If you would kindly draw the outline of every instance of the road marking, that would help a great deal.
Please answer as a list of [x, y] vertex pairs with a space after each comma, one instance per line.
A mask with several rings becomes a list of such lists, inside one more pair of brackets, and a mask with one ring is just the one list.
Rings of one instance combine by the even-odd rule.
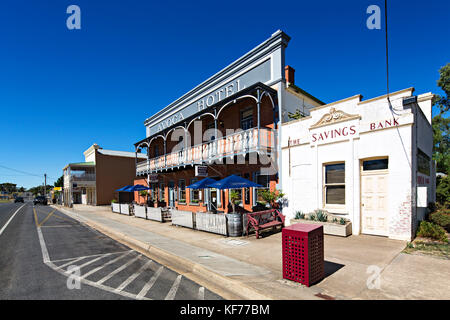
[[59, 266], [58, 268], [63, 269], [65, 267], [75, 263], [79, 261], [84, 259], [85, 258], [81, 257], [79, 258], [78, 258], [74, 260], [72, 260], [64, 264]]
[[49, 263], [50, 261], [50, 260], [47, 248], [45, 244], [45, 242], [42, 233], [41, 228], [37, 226], [37, 230], [40, 244], [41, 245], [41, 249], [43, 257], [43, 260], [45, 264]]
[[133, 259], [129, 261], [125, 264], [115, 270], [98, 281], [97, 282], [98, 284], [102, 284], [103, 283], [118, 273], [126, 268], [140, 258], [143, 255], [139, 255]]
[[88, 277], [90, 275], [113, 263], [121, 259], [132, 252], [132, 250], [129, 251], [120, 256], [115, 259], [109, 261], [103, 265], [96, 268], [83, 275], [81, 278], [84, 279]]
[[[73, 225], [77, 225], [78, 224], [77, 221], [75, 221], [61, 217], [61, 216], [55, 214], [52, 216], [60, 219], [61, 219], [65, 221], [72, 222], [72, 223], [75, 222]], [[39, 213], [42, 214], [48, 214], [47, 212], [43, 212], [39, 210], [35, 210]], [[58, 209], [53, 210], [55, 211]]]
[[165, 267], [161, 266], [159, 268], [152, 277], [144, 286], [138, 294], [137, 296], [136, 294], [136, 299], [144, 299], [147, 293], [155, 283], [159, 276], [162, 272], [164, 268]]
[[115, 289], [115, 292], [119, 292], [121, 291], [129, 284], [135, 279], [145, 270], [149, 267], [149, 265], [153, 263], [152, 259], [151, 261], [150, 259], [148, 262], [141, 267], [138, 271], [133, 274]]
[[68, 227], [72, 227], [75, 225], [54, 225], [50, 226], [44, 225], [46, 226], [40, 226], [43, 228], [53, 228]]
[[[50, 261], [54, 263], [57, 262], [61, 262], [65, 261], [74, 260], [80, 258], [89, 258], [93, 257], [104, 256], [105, 254], [106, 253], [102, 253], [100, 254], [88, 255], [84, 256], [76, 257], [67, 258], [55, 260]], [[129, 252], [129, 250], [125, 251], [121, 251], [117, 252], [107, 253], [109, 255], [119, 254], [122, 253]]]
[[[67, 277], [67, 273], [63, 270], [58, 268], [54, 263], [49, 260], [47, 248], [40, 228], [36, 225], [40, 243], [41, 249], [43, 256], [43, 262], [48, 266], [57, 272]], [[80, 281], [85, 284], [111, 293], [115, 293], [120, 295], [126, 297], [133, 299], [137, 299], [135, 295], [130, 293], [121, 291], [122, 292], [115, 292], [113, 288], [99, 284], [97, 284], [94, 282], [86, 279], [80, 278]], [[150, 300], [152, 299], [146, 298], [141, 298], [146, 300]]]
[[24, 204], [19, 208], [18, 208], [5, 224], [0, 231], [0, 235], [2, 234], [8, 225], [12, 220], [19, 210], [25, 206], [25, 204]]
[[198, 300], [204, 300], [205, 298], [205, 288], [203, 287], [199, 287], [198, 294]]
[[180, 283], [182, 278], [182, 275], [179, 275], [174, 282], [166, 297], [165, 296], [165, 300], [174, 300], [176, 294]]
[[53, 211], [49, 213], [45, 219], [38, 225], [40, 227], [51, 217], [56, 210], [55, 208]]

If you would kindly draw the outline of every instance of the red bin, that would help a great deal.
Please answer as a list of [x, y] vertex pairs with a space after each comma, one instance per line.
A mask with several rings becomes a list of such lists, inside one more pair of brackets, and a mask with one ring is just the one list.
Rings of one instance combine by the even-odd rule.
[[323, 226], [312, 224], [304, 224], [298, 223], [282, 229], [282, 243], [283, 265], [283, 278], [304, 284], [308, 287], [324, 278], [324, 251]]

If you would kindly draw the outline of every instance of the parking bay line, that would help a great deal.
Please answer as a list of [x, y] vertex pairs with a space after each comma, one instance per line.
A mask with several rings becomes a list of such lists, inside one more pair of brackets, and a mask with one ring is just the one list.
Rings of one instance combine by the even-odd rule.
[[120, 256], [115, 259], [109, 261], [101, 266], [98, 267], [90, 271], [82, 276], [81, 278], [84, 279], [88, 277], [90, 275], [113, 263], [120, 260], [121, 259], [132, 252], [132, 250], [129, 251]]
[[141, 267], [138, 271], [133, 274], [128, 278], [121, 284], [115, 290], [115, 292], [119, 292], [121, 291], [133, 281], [145, 270], [149, 267], [149, 265], [153, 263], [152, 259], [151, 261], [150, 259], [148, 262]]
[[149, 281], [150, 282], [147, 282], [141, 290], [136, 296], [136, 299], [144, 299], [147, 293], [155, 283], [159, 276], [162, 272], [164, 268], [165, 267], [161, 266], [160, 267], [155, 273]]
[[166, 297], [165, 296], [165, 300], [174, 300], [176, 294], [180, 283], [182, 278], [182, 275], [179, 275], [174, 282]]
[[139, 255], [132, 259], [120, 267], [115, 270], [98, 281], [97, 280], [97, 284], [101, 284], [103, 283], [118, 273], [123, 270], [130, 265], [140, 258], [143, 255]]

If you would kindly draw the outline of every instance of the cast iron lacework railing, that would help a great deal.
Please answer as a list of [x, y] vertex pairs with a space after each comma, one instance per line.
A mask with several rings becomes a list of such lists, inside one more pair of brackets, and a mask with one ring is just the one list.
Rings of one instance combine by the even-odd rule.
[[189, 147], [151, 159], [137, 163], [136, 173], [140, 174], [156, 172], [169, 169], [188, 165], [208, 163], [215, 160], [253, 152], [270, 153], [276, 144], [276, 134], [274, 130], [265, 128], [252, 128], [247, 130], [234, 133], [219, 139]]

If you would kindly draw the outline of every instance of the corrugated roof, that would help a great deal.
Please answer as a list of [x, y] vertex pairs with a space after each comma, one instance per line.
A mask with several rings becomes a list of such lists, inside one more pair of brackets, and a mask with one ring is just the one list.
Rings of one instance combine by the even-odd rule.
[[[135, 158], [136, 156], [137, 155], [133, 152], [118, 151], [112, 150], [98, 149], [97, 152], [104, 155], [116, 156], [125, 157], [130, 157]], [[137, 156], [138, 158], [142, 159], [146, 159], [146, 155], [138, 153]]]

